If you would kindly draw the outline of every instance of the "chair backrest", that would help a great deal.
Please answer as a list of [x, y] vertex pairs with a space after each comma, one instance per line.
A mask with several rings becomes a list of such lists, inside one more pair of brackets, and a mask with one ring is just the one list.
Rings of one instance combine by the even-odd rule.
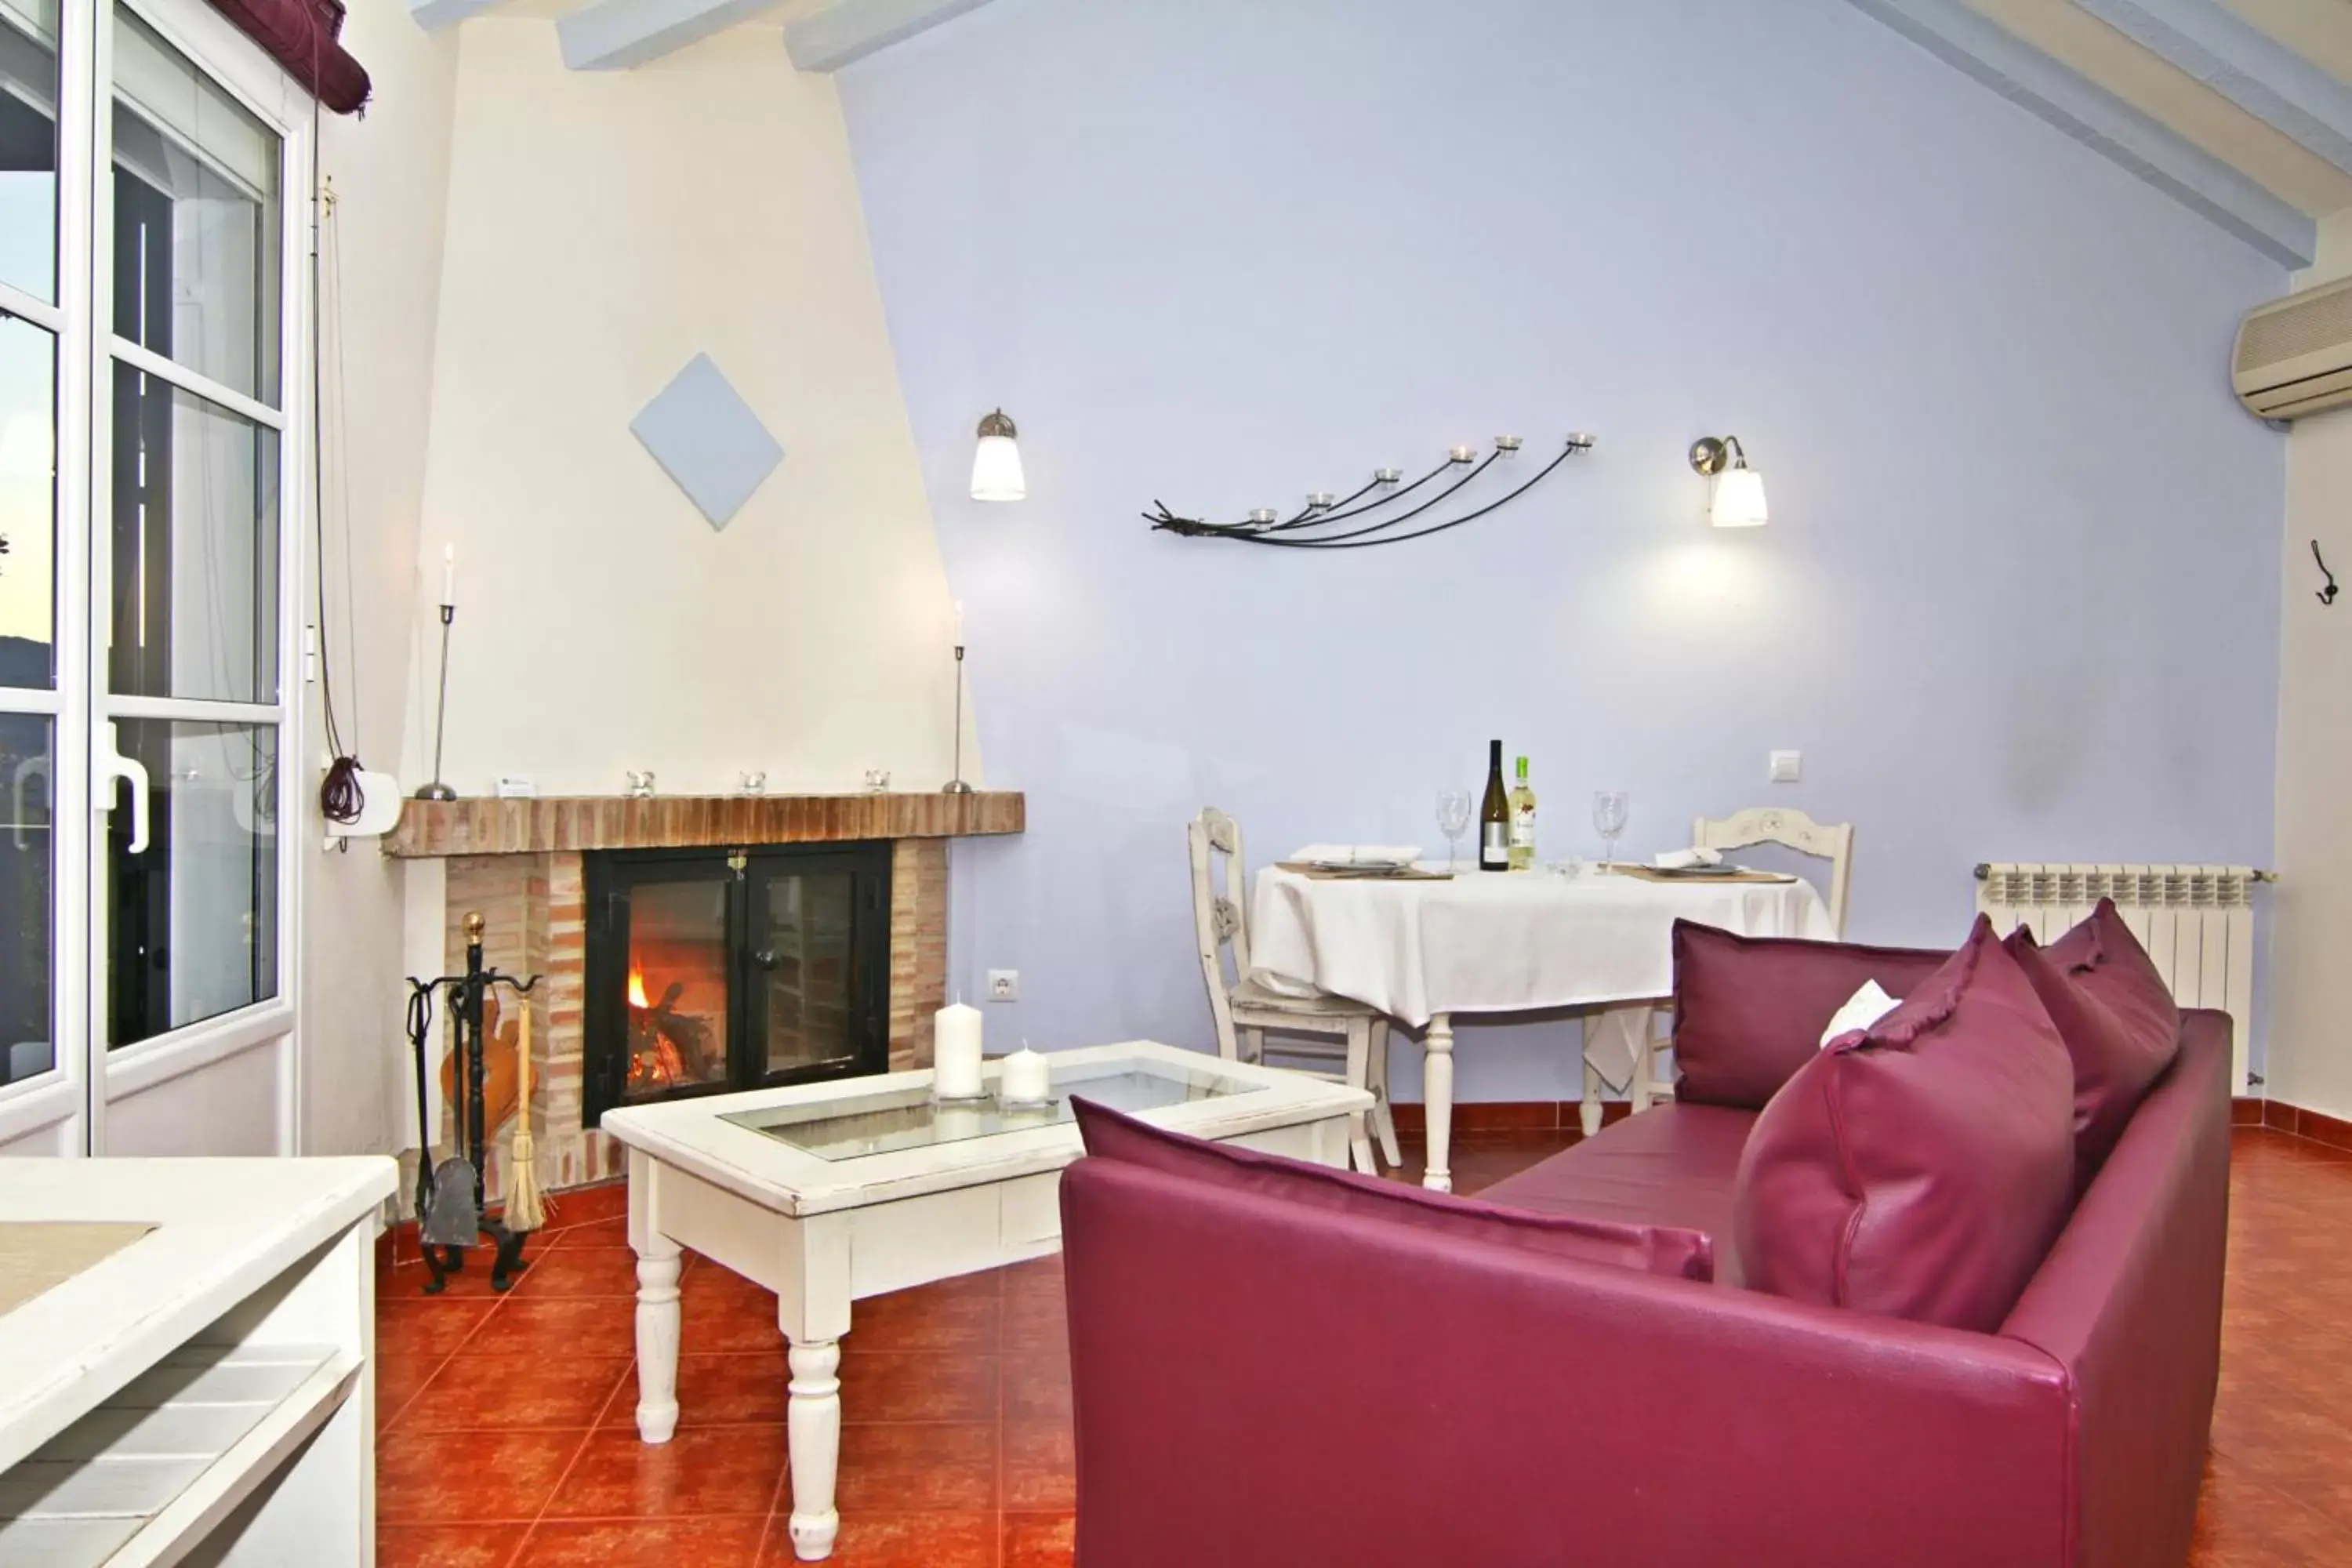
[[[1237, 1056], [1237, 1042], [1231, 1005], [1231, 990], [1248, 973], [1250, 963], [1246, 925], [1245, 863], [1239, 824], [1224, 812], [1210, 806], [1187, 825], [1196, 942], [1214, 1021], [1220, 1055], [1231, 1060]], [[1234, 967], [1231, 978], [1226, 975], [1223, 953], [1232, 949]]]
[[1773, 843], [1831, 860], [1828, 904], [1832, 927], [1841, 937], [1843, 933], [1854, 831], [1852, 824], [1821, 824], [1793, 807], [1767, 807], [1744, 810], [1724, 819], [1697, 818], [1693, 830], [1693, 847], [1726, 850], [1743, 848], [1764, 843]]

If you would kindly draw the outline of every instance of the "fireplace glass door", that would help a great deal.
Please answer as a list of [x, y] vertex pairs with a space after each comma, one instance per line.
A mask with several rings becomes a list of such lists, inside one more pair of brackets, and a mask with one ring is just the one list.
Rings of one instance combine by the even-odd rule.
[[888, 857], [887, 845], [799, 848], [592, 854], [587, 864], [588, 920], [583, 1030], [586, 1123], [614, 1106], [689, 1094], [749, 1089], [887, 1070]]

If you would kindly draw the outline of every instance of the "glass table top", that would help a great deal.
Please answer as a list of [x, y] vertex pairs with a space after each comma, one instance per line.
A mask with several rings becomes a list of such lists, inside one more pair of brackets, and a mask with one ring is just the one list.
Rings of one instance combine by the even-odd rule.
[[728, 1113], [723, 1120], [828, 1161], [851, 1160], [1069, 1123], [1076, 1119], [1070, 1100], [1074, 1094], [1130, 1114], [1201, 1100], [1265, 1092], [1263, 1086], [1218, 1073], [1156, 1064], [1113, 1065], [1055, 1074], [1051, 1102], [1034, 1108], [1007, 1108], [995, 1100], [941, 1104], [933, 1100], [929, 1086], [883, 1090], [819, 1102]]

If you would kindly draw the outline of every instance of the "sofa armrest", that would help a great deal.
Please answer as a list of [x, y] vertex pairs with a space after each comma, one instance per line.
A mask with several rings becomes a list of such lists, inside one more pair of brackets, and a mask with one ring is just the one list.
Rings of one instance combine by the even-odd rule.
[[1062, 1203], [1076, 1405], [1079, 1568], [1292, 1568], [1304, 1563], [1640, 1564], [1654, 1568], [1742, 1562], [2026, 1568], [2065, 1563], [2068, 1442], [2063, 1370], [2032, 1347], [1988, 1336], [1831, 1310], [1318, 1212], [1092, 1158], [1064, 1173]]

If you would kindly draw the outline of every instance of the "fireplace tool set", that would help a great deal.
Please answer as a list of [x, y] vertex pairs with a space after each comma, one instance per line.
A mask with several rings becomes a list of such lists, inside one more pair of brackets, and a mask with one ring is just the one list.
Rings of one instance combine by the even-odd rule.
[[[506, 1214], [493, 1220], [483, 1214], [489, 1138], [512, 1111], [521, 1152], [530, 1150], [528, 996], [541, 977], [520, 980], [484, 964], [484, 918], [478, 911], [465, 916], [466, 973], [424, 981], [409, 977], [408, 1032], [415, 1057], [420, 1142], [415, 1198], [420, 1249], [430, 1274], [425, 1294], [443, 1291], [447, 1275], [463, 1270], [466, 1252], [488, 1240], [493, 1249], [491, 1287], [503, 1293], [527, 1267], [521, 1254], [529, 1235], [539, 1225], [534, 1181], [520, 1162], [509, 1160]], [[434, 999], [442, 993], [452, 1022], [452, 1047], [441, 1075], [457, 1149], [436, 1163], [433, 1157], [429, 1100]], [[517, 1017], [512, 1051], [493, 1067], [490, 1058], [499, 986], [511, 991]]]

